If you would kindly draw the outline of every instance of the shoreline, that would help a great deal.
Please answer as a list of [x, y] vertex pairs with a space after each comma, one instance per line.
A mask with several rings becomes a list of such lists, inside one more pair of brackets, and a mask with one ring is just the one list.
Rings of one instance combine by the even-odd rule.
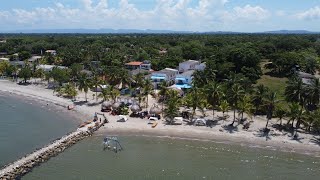
[[[311, 139], [313, 135], [300, 133], [305, 138], [302, 143], [290, 139], [288, 135], [280, 135], [278, 131], [276, 135], [270, 137], [271, 139], [266, 141], [266, 137], [259, 137], [254, 129], [249, 131], [241, 130], [233, 133], [222, 130], [221, 124], [217, 125], [213, 128], [182, 125], [178, 126], [173, 126], [165, 125], [160, 122], [156, 128], [151, 128], [151, 126], [147, 124], [148, 120], [135, 118], [129, 118], [129, 121], [122, 123], [116, 122], [118, 116], [112, 116], [105, 113], [110, 123], [106, 124], [97, 131], [95, 135], [97, 136], [106, 135], [107, 133], [111, 133], [123, 135], [130, 135], [143, 136], [175, 138], [195, 140], [204, 140], [219, 143], [223, 143], [239, 145], [250, 145], [250, 147], [267, 148], [271, 150], [277, 150], [287, 152], [294, 152], [302, 154], [306, 154], [320, 157], [320, 144], [310, 143]], [[71, 100], [59, 97], [53, 95], [52, 91], [39, 86], [31, 85], [21, 88], [21, 86], [6, 80], [0, 80], [0, 84], [4, 87], [0, 91], [7, 92], [20, 96], [31, 98], [35, 101], [41, 101], [65, 108], [73, 102]], [[85, 121], [93, 117], [94, 112], [100, 112], [100, 104], [94, 106], [80, 105], [76, 105], [74, 111], [78, 114], [74, 114], [78, 119], [82, 119]], [[258, 117], [254, 120], [257, 121], [257, 126], [260, 127], [263, 122]], [[77, 96], [84, 96], [81, 93]], [[229, 122], [222, 122], [226, 124]]]
[[165, 130], [161, 130], [155, 131], [154, 129], [144, 130], [124, 128], [115, 129], [103, 127], [97, 131], [94, 136], [104, 136], [107, 134], [108, 136], [112, 135], [119, 136], [151, 137], [152, 138], [163, 138], [181, 140], [196, 141], [209, 142], [213, 143], [233, 145], [245, 147], [250, 148], [255, 148], [264, 149], [272, 151], [276, 151], [294, 153], [312, 156], [315, 157], [320, 158], [320, 150], [318, 147], [310, 146], [306, 147], [304, 144], [284, 143], [272, 140], [264, 141], [260, 139], [249, 139], [233, 136], [228, 136], [213, 134], [190, 132], [181, 132], [177, 131], [177, 132]]

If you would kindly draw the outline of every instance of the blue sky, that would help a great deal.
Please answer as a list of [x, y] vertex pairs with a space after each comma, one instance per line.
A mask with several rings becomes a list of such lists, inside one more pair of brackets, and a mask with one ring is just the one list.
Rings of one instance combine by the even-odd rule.
[[284, 29], [293, 30], [301, 30], [320, 31], [320, 0], [210, 0], [22, 0], [1, 0], [0, 11], [0, 22], [3, 22], [0, 31], [23, 29], [53, 29], [86, 28], [141, 29], [176, 30], [201, 31], [231, 31], [252, 32]]

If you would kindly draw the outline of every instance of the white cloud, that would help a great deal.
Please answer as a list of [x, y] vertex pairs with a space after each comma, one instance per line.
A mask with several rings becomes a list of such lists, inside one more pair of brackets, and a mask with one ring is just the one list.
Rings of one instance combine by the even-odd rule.
[[307, 11], [296, 14], [296, 17], [299, 19], [304, 19], [311, 20], [320, 19], [320, 8], [319, 6], [315, 6], [317, 7], [311, 8], [308, 10]]
[[39, 8], [35, 8], [31, 10], [19, 9], [14, 9], [10, 11], [0, 11], [0, 21], [10, 18], [12, 27], [17, 28], [105, 28], [109, 28], [120, 29], [118, 28], [159, 29], [186, 30], [205, 31], [209, 31], [222, 24], [231, 23], [238, 20], [251, 21], [261, 21], [267, 19], [270, 15], [269, 11], [259, 6], [255, 6], [247, 5], [243, 7], [234, 7], [231, 11], [227, 11], [225, 7], [228, 2], [227, 0], [199, 0], [195, 7], [190, 7], [191, 0], [158, 0], [153, 9], [149, 10], [141, 10], [128, 0], [119, 0], [119, 6], [116, 8], [109, 7], [108, 0], [99, 0], [98, 2], [91, 0], [81, 0], [80, 8], [73, 8], [61, 3], [56, 3], [54, 7]]
[[234, 10], [234, 17], [237, 19], [242, 19], [249, 20], [260, 21], [268, 18], [270, 15], [269, 11], [259, 6], [255, 6], [247, 5], [243, 7], [235, 7]]

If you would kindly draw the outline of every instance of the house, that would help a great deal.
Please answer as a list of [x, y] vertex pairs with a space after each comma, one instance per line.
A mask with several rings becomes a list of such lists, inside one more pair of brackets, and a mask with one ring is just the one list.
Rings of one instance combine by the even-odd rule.
[[27, 62], [32, 63], [39, 61], [38, 60], [42, 58], [42, 56], [33, 56], [27, 60], [29, 61]]
[[48, 72], [53, 71], [51, 70], [55, 67], [62, 69], [67, 69], [67, 67], [63, 66], [48, 65], [39, 65], [38, 64], [37, 69], [41, 69], [46, 72]]
[[6, 58], [2, 57], [4, 58], [0, 58], [0, 62], [5, 61], [9, 62], [9, 58]]
[[140, 69], [147, 70], [149, 70], [150, 72], [151, 68], [151, 62], [146, 60], [145, 61], [144, 60], [140, 66]]
[[151, 65], [150, 61], [144, 60], [146, 61], [140, 62], [141, 61], [136, 61], [130, 62], [125, 64], [126, 69], [131, 70], [141, 69], [146, 70], [151, 70]]
[[195, 60], [187, 60], [189, 61], [185, 61], [179, 64], [179, 72], [182, 73], [189, 70], [195, 70], [197, 65], [200, 65], [200, 62]]
[[57, 54], [56, 50], [46, 50], [45, 53], [50, 54], [53, 56], [56, 56]]
[[9, 54], [6, 52], [0, 52], [0, 57], [4, 58], [5, 57]]
[[195, 66], [195, 70], [202, 71], [204, 71], [206, 67], [206, 64], [205, 63], [201, 63], [201, 64]]
[[309, 85], [313, 82], [311, 81], [316, 78], [314, 75], [307, 73], [299, 71], [296, 72], [298, 77], [300, 77], [303, 83], [307, 85]]
[[158, 85], [162, 82], [164, 81], [168, 83], [168, 85], [174, 84], [176, 76], [179, 74], [179, 71], [175, 69], [167, 68], [164, 69], [156, 72], [154, 72], [152, 73], [150, 78], [153, 83], [155, 88], [158, 88]]
[[10, 63], [9, 61], [10, 65], [12, 65], [18, 68], [21, 68], [25, 66], [25, 62], [23, 61], [10, 61]]
[[175, 84], [174, 86], [181, 89], [189, 89], [193, 86], [192, 85], [193, 74], [195, 70], [188, 70], [190, 71], [185, 71], [185, 72], [176, 76], [175, 80]]
[[0, 39], [0, 43], [6, 43], [7, 42], [6, 39]]
[[125, 64], [126, 69], [131, 70], [140, 69], [142, 64], [143, 64], [143, 62], [135, 61], [131, 62]]

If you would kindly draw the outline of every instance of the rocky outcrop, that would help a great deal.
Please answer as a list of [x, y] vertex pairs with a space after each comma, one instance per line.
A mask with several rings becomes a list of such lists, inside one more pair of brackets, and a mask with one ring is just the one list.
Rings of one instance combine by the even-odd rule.
[[102, 124], [95, 124], [94, 126], [90, 126], [82, 128], [53, 142], [45, 147], [38, 150], [4, 167], [0, 172], [0, 180], [20, 179], [24, 175], [31, 171], [35, 167], [47, 161], [52, 157], [56, 156], [60, 153], [64, 151], [68, 148], [75, 144], [79, 141], [87, 137], [92, 135], [93, 132], [99, 129]]

